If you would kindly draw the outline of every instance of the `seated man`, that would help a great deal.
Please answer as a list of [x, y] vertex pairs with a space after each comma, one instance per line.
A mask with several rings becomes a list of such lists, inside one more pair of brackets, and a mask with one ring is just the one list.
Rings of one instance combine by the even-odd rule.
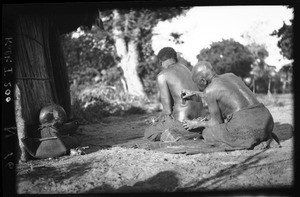
[[[178, 132], [182, 134], [187, 134], [192, 133], [183, 128], [181, 121], [185, 119], [193, 119], [199, 117], [204, 113], [203, 106], [201, 100], [199, 101], [190, 100], [188, 101], [182, 100], [181, 95], [182, 89], [198, 90], [197, 86], [192, 80], [191, 73], [189, 69], [185, 66], [179, 63], [177, 59], [177, 54], [173, 48], [169, 47], [165, 47], [159, 51], [158, 55], [158, 59], [164, 69], [157, 75], [157, 83], [160, 95], [160, 100], [163, 106], [163, 110], [155, 123], [146, 129], [144, 136], [148, 139], [152, 141], [169, 141], [161, 139], [161, 134], [165, 131], [174, 131]], [[181, 139], [180, 135], [177, 135], [174, 140]]]
[[[192, 78], [202, 92], [183, 90], [185, 94], [184, 98], [188, 99], [194, 97], [202, 97], [207, 103], [210, 116], [210, 121], [185, 120], [183, 127], [189, 130], [201, 127], [205, 127], [202, 134], [205, 142], [212, 145], [216, 145], [222, 143], [229, 145], [231, 149], [250, 149], [261, 142], [272, 138], [272, 132], [274, 124], [272, 116], [267, 108], [263, 104], [258, 101], [256, 97], [240, 78], [231, 73], [217, 75], [210, 63], [206, 62], [198, 62], [192, 70]], [[279, 144], [278, 139], [274, 138]]]

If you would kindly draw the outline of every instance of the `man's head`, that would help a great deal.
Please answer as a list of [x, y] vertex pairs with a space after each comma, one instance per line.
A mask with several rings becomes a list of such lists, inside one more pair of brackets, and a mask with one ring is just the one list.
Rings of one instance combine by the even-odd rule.
[[177, 57], [177, 53], [176, 52], [173, 48], [169, 47], [166, 47], [162, 48], [159, 52], [157, 56], [159, 61], [159, 62], [163, 62], [167, 60], [172, 59], [176, 62], [178, 61]]
[[210, 63], [205, 61], [200, 61], [193, 67], [192, 72], [192, 79], [197, 85], [200, 90], [201, 91], [202, 91], [210, 84], [212, 79], [216, 74], [215, 70], [214, 69]]

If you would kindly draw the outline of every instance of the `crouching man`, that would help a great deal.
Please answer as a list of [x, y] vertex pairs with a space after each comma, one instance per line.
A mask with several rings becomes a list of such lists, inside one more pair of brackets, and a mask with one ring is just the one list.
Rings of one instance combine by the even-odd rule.
[[260, 142], [270, 140], [274, 137], [278, 144], [279, 143], [278, 139], [272, 132], [274, 124], [272, 116], [267, 108], [263, 104], [258, 101], [256, 97], [240, 78], [231, 73], [217, 75], [210, 63], [206, 62], [198, 62], [192, 70], [192, 78], [201, 92], [197, 92], [188, 90], [184, 90], [185, 95], [184, 98], [189, 99], [193, 97], [202, 97], [207, 103], [210, 116], [210, 120], [206, 121], [190, 120], [184, 120], [183, 127], [189, 130], [201, 127], [205, 128], [202, 134], [205, 142], [212, 145], [217, 145], [221, 143], [229, 145], [231, 149], [250, 149], [260, 143]]

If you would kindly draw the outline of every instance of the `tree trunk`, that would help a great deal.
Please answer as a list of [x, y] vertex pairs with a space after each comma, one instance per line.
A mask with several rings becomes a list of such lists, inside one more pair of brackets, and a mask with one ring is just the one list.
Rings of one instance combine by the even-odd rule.
[[128, 90], [128, 94], [144, 98], [146, 97], [142, 84], [137, 72], [138, 60], [138, 56], [136, 48], [136, 44], [132, 42], [131, 41], [128, 45], [128, 50], [125, 57], [124, 56], [121, 62], [121, 67], [124, 73], [124, 77], [126, 81]]
[[255, 78], [253, 78], [253, 93], [255, 94], [256, 93], [255, 88]]
[[287, 85], [287, 81], [285, 79], [283, 82], [283, 88], [282, 86], [283, 90], [283, 94], [284, 93], [288, 92], [286, 90]]
[[[124, 34], [121, 30], [116, 24], [114, 27], [113, 34], [115, 42], [115, 45], [118, 56], [120, 56], [121, 60], [120, 65], [123, 71], [127, 89], [128, 94], [144, 98], [147, 98], [146, 94], [143, 88], [143, 86], [141, 80], [138, 75], [137, 71], [139, 55], [138, 56], [137, 46], [137, 42], [134, 40], [125, 41]], [[120, 20], [119, 14], [117, 10], [115, 10], [114, 13], [114, 17], [115, 23], [119, 20]]]
[[70, 97], [68, 88], [68, 84], [64, 83], [69, 80], [66, 77], [66, 66], [60, 57], [63, 57], [62, 51], [58, 49], [58, 44], [57, 36], [51, 32], [54, 28], [51, 21], [51, 17], [47, 16], [21, 16], [16, 19], [16, 67], [15, 71], [16, 83], [16, 87], [15, 92], [20, 96], [15, 98], [15, 106], [19, 107], [15, 109], [17, 128], [21, 151], [21, 160], [29, 160], [28, 154], [25, 153], [23, 148], [24, 146], [20, 138], [34, 136], [34, 131], [27, 129], [32, 125], [39, 125], [39, 112], [41, 108], [50, 103], [55, 103], [61, 105], [69, 114], [70, 110]]
[[271, 95], [270, 86], [271, 88], [271, 78], [269, 76], [268, 89], [268, 93], [266, 94]]

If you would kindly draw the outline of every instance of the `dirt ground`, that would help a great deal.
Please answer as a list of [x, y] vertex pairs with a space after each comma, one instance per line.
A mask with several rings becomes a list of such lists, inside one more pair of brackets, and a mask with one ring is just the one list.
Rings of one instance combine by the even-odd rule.
[[289, 188], [293, 186], [294, 180], [294, 162], [293, 131], [289, 129], [284, 129], [286, 125], [293, 125], [294, 112], [292, 95], [277, 95], [277, 105], [272, 104], [267, 106], [273, 116], [275, 123], [279, 129], [274, 130], [281, 142], [281, 147], [274, 142], [268, 150], [258, 146], [253, 150], [244, 150], [225, 152], [202, 153], [190, 155], [166, 153], [166, 149], [148, 150], [134, 146], [123, 147], [119, 144], [133, 145], [138, 142], [142, 142], [143, 131], [147, 126], [144, 120], [156, 114], [134, 115], [123, 117], [109, 117], [99, 124], [81, 126], [77, 132], [82, 135], [83, 143], [80, 148], [85, 152], [81, 155], [66, 155], [61, 157], [41, 160], [36, 160], [18, 164], [16, 174], [16, 189], [18, 194], [58, 194], [77, 193], [146, 192], [187, 192], [237, 190], [273, 188]]

